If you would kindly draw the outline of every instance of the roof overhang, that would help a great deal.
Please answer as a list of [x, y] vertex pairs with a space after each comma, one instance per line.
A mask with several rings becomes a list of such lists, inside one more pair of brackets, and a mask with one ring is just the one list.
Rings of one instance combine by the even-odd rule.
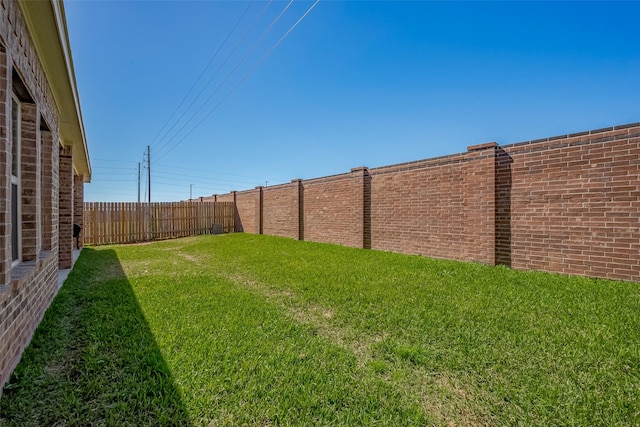
[[91, 168], [80, 104], [68, 35], [63, 0], [51, 0], [49, 1], [19, 1], [30, 34], [54, 98], [59, 114], [59, 125], [60, 137], [63, 144], [72, 146], [74, 169], [83, 176], [84, 182], [91, 182]]

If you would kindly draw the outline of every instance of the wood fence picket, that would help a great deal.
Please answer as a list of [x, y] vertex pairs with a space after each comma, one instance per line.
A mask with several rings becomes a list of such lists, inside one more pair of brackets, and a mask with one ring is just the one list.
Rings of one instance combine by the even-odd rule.
[[214, 224], [220, 224], [225, 233], [232, 232], [234, 228], [235, 207], [233, 202], [167, 202], [145, 203], [113, 202], [84, 202], [84, 220], [82, 236], [85, 245], [96, 245], [130, 243], [183, 237], [211, 233]]

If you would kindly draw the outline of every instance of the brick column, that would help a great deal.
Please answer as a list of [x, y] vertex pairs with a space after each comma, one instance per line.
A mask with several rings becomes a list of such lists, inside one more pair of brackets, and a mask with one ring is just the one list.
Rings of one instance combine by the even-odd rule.
[[72, 150], [70, 146], [66, 146], [60, 149], [59, 164], [59, 269], [66, 269], [71, 268], [72, 260], [72, 238], [73, 216], [73, 167]]
[[52, 156], [51, 163], [51, 192], [48, 196], [51, 200], [51, 204], [52, 208], [51, 213], [51, 250], [57, 253], [59, 252], [59, 204], [60, 176], [59, 172], [60, 158], [60, 152], [59, 137], [57, 131], [52, 133], [52, 139], [51, 152]]
[[463, 168], [464, 173], [463, 178], [464, 214], [465, 220], [464, 224], [465, 244], [461, 256], [462, 260], [474, 261], [494, 265], [496, 260], [496, 152], [499, 147], [495, 141], [468, 147], [468, 161], [464, 163]]
[[355, 189], [353, 196], [354, 216], [354, 230], [358, 234], [357, 239], [352, 246], [362, 248], [371, 248], [371, 206], [370, 181], [369, 172], [367, 167], [351, 168], [351, 175], [354, 183]]
[[22, 103], [21, 114], [21, 174], [20, 178], [21, 186], [22, 260], [29, 261], [36, 260], [41, 247], [40, 238], [41, 238], [39, 213], [40, 207], [40, 156], [39, 129], [37, 105], [29, 103]]
[[41, 209], [40, 214], [42, 246], [43, 250], [54, 250], [54, 229], [57, 225], [57, 207], [54, 212], [54, 206], [57, 206], [58, 193], [57, 164], [58, 157], [57, 146], [54, 142], [53, 135], [49, 130], [41, 130], [41, 146], [42, 150], [41, 155]]
[[237, 192], [238, 191], [235, 190], [231, 191], [233, 197], [234, 209], [234, 232], [239, 232], [243, 231], [242, 228], [241, 222], [237, 205]]
[[0, 129], [5, 129], [5, 132], [0, 132], [0, 286], [7, 285], [10, 280], [11, 256], [11, 250], [10, 246], [11, 238], [11, 215], [10, 211], [11, 201], [11, 189], [10, 185], [11, 179], [11, 148], [10, 135], [11, 123], [10, 119], [11, 83], [11, 74], [7, 71], [11, 69], [10, 60], [3, 46], [0, 43]]
[[[74, 212], [73, 215], [73, 223], [78, 225], [82, 228], [78, 242], [80, 247], [83, 248], [84, 225], [83, 221], [84, 207], [84, 181], [82, 175], [74, 175], [74, 179], [73, 188], [74, 192], [73, 201]], [[72, 244], [74, 249], [76, 246], [76, 239], [73, 239]]]
[[303, 179], [294, 179], [290, 182], [297, 186], [297, 200], [298, 222], [298, 240], [304, 240], [304, 194]]
[[499, 147], [496, 150], [495, 177], [495, 263], [498, 265], [505, 265], [511, 267], [511, 201], [512, 179], [512, 170], [513, 160], [507, 152]]
[[257, 225], [258, 231], [257, 229], [258, 234], [263, 234], [263, 204], [264, 206], [263, 197], [263, 186], [256, 186], [258, 200], [256, 204], [256, 215]]

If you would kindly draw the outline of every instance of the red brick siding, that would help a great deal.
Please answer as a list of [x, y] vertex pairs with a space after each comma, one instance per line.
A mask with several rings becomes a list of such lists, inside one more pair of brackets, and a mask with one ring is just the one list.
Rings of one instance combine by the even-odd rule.
[[72, 238], [72, 247], [77, 248], [78, 244], [81, 248], [83, 247], [82, 230], [84, 227], [83, 215], [84, 209], [84, 184], [82, 176], [74, 175], [73, 186], [73, 203], [74, 207], [73, 212], [73, 223], [79, 225], [81, 228], [80, 238], [76, 240], [77, 239]]
[[[11, 203], [11, 189], [10, 185], [11, 181], [11, 143], [9, 140], [11, 122], [10, 117], [11, 94], [10, 90], [11, 84], [10, 80], [11, 60], [0, 43], [0, 128], [7, 130], [4, 132], [0, 132], [0, 252], [0, 287], [1, 287], [9, 283], [11, 263], [11, 248], [10, 244], [11, 228], [11, 213], [10, 209]], [[0, 288], [0, 297], [2, 292]]]
[[24, 263], [12, 271], [12, 282], [8, 291], [0, 293], [0, 388], [8, 380], [11, 373], [19, 361], [22, 353], [30, 341], [33, 333], [57, 292], [57, 257], [53, 251], [40, 252], [40, 258], [36, 261]]
[[17, 70], [39, 109], [39, 113], [42, 115], [57, 139], [59, 123], [54, 99], [46, 77], [22, 16], [18, 2], [14, 1], [4, 1], [0, 6], [0, 49], [3, 44], [10, 57], [8, 62], [9, 66], [8, 71], [10, 77], [12, 65]]
[[35, 260], [40, 249], [40, 226], [39, 215], [41, 198], [40, 197], [40, 176], [39, 172], [40, 154], [38, 137], [39, 129], [37, 109], [36, 105], [22, 102], [21, 115], [21, 156], [20, 160], [21, 168], [21, 200], [22, 250], [22, 261], [28, 261]]
[[42, 249], [47, 250], [57, 250], [57, 232], [52, 225], [58, 223], [58, 163], [59, 159], [58, 152], [58, 144], [53, 142], [51, 131], [41, 131], [42, 142], [41, 189], [41, 212], [42, 234]]
[[[18, 1], [0, 1], [0, 172], [0, 271], [0, 391], [20, 357], [57, 290], [58, 251], [59, 231], [66, 232], [59, 224], [59, 143], [60, 139], [58, 112], [52, 93], [23, 18]], [[29, 95], [23, 94], [22, 112], [21, 186], [22, 226], [22, 262], [15, 267], [11, 267], [10, 235], [11, 209], [10, 197], [11, 131], [10, 110], [12, 93], [14, 89], [14, 74]], [[67, 177], [66, 171], [70, 171], [69, 180], [63, 182], [71, 189], [72, 167], [62, 162], [63, 179]]]
[[74, 211], [73, 192], [73, 165], [72, 152], [70, 147], [63, 149], [61, 146], [59, 160], [59, 200], [58, 204], [59, 212], [59, 268], [65, 269], [71, 268], [72, 260], [73, 239], [72, 239]]

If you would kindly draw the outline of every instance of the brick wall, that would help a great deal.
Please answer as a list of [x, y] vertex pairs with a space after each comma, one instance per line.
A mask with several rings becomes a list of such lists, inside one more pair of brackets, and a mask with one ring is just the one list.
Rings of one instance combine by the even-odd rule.
[[363, 229], [364, 215], [364, 178], [365, 168], [354, 168], [350, 173], [323, 178], [303, 181], [302, 185], [304, 194], [303, 213], [304, 239], [312, 241], [334, 243], [355, 247], [364, 247], [364, 233]]
[[[10, 174], [11, 145], [8, 132], [0, 133], [0, 202], [0, 236], [6, 236], [0, 240], [0, 297], [2, 297], [3, 291], [2, 287], [9, 283], [11, 264], [11, 250], [9, 238], [7, 236], [11, 236], [11, 213], [10, 208], [11, 186], [11, 172]], [[11, 99], [10, 86], [10, 71], [12, 66], [10, 57], [6, 52], [4, 46], [0, 43], [0, 126], [5, 127], [10, 125], [9, 111]]]
[[227, 193], [229, 194], [221, 195], [213, 195], [204, 199], [203, 201], [207, 201], [212, 202], [210, 201], [219, 202], [234, 202], [234, 193]]
[[511, 267], [625, 280], [640, 281], [640, 123], [502, 146], [492, 143], [470, 146], [465, 153], [372, 169], [356, 168], [349, 173], [242, 192], [216, 196], [219, 201], [237, 198], [237, 231], [295, 237], [297, 226], [299, 239], [450, 259], [507, 265]]
[[40, 154], [38, 114], [36, 104], [22, 103], [21, 122], [22, 129], [21, 136], [21, 193], [22, 257], [22, 261], [30, 261], [36, 259], [41, 248], [41, 238], [39, 217], [41, 200], [40, 193]]
[[73, 224], [78, 224], [81, 228], [81, 233], [79, 239], [72, 238], [72, 247], [76, 249], [79, 244], [80, 248], [83, 248], [82, 230], [84, 227], [83, 217], [84, 207], [84, 183], [82, 175], [74, 175], [73, 180]]
[[293, 180], [292, 183], [263, 188], [263, 234], [299, 239], [300, 229], [299, 217], [300, 213], [299, 194], [301, 180]]
[[468, 153], [374, 169], [371, 170], [371, 248], [441, 258], [477, 261], [492, 264], [494, 260], [494, 238], [495, 228], [493, 218], [494, 207], [495, 143], [487, 146], [471, 147]]
[[[533, 269], [581, 275], [640, 281], [640, 123], [504, 146], [504, 158], [509, 160], [511, 182], [500, 182], [503, 193], [510, 186], [510, 246], [503, 257], [512, 267], [520, 269]], [[503, 242], [503, 247], [507, 248], [509, 243]]]
[[23, 351], [31, 340], [32, 335], [58, 290], [57, 281], [57, 255], [51, 251], [42, 251], [38, 260], [24, 263], [12, 271], [12, 280], [9, 292], [0, 292], [0, 391], [3, 384], [8, 380], [11, 373], [19, 361]]
[[[58, 178], [59, 158], [58, 143], [60, 139], [58, 111], [50, 87], [26, 26], [17, 1], [0, 1], [0, 172], [0, 266], [0, 391], [19, 360], [33, 333], [57, 291], [58, 251]], [[19, 132], [21, 137], [20, 164], [20, 222], [22, 250], [20, 262], [12, 267], [11, 238], [11, 194], [12, 130], [11, 111], [12, 93], [20, 100], [21, 119]]]
[[53, 226], [58, 224], [58, 196], [59, 180], [58, 172], [59, 162], [58, 143], [54, 142], [52, 133], [47, 130], [41, 131], [42, 147], [41, 203], [42, 243], [42, 249], [57, 252], [58, 248], [58, 234], [57, 229]]
[[236, 209], [237, 213], [235, 224], [235, 231], [257, 234], [261, 234], [261, 221], [260, 216], [261, 208], [260, 203], [262, 190], [262, 186], [255, 189], [236, 193], [235, 194]]
[[65, 269], [71, 268], [72, 262], [73, 239], [72, 237], [74, 213], [73, 190], [73, 160], [71, 147], [60, 147], [59, 164], [59, 199], [58, 204], [59, 226], [59, 269]]

